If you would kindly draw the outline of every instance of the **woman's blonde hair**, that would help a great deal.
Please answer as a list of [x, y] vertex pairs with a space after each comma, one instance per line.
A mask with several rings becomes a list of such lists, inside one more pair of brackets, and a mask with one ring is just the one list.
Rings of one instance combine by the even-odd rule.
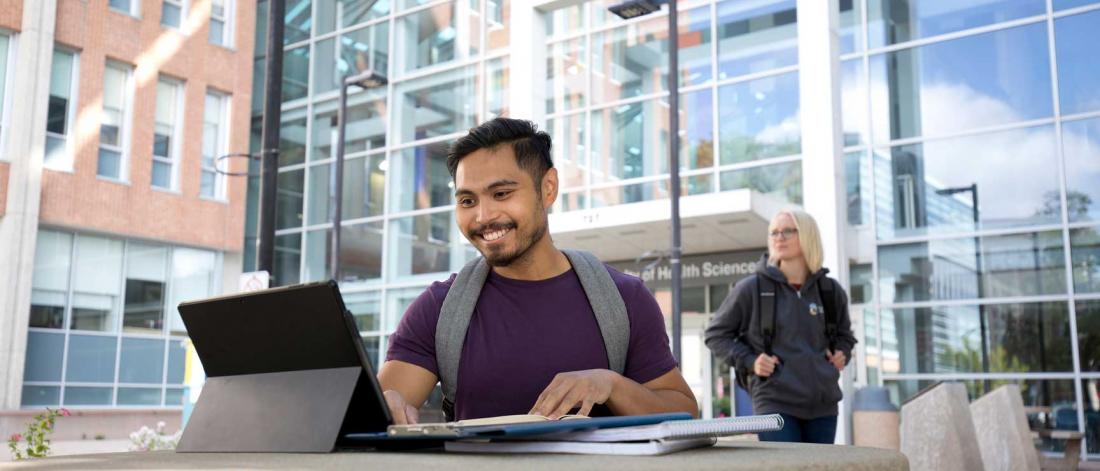
[[[769, 224], [769, 233], [774, 222], [781, 215], [788, 215], [794, 222], [795, 227], [798, 231], [798, 237], [805, 262], [811, 273], [815, 273], [822, 268], [823, 260], [823, 251], [820, 233], [815, 219], [807, 213], [798, 209], [787, 209], [779, 212], [774, 216]], [[778, 264], [779, 260], [770, 257], [769, 263]]]

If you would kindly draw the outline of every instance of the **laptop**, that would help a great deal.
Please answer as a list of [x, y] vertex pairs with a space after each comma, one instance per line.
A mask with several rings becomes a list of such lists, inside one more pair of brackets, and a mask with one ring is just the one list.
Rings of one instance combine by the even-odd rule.
[[623, 417], [610, 417], [538, 423], [457, 427], [452, 424], [418, 427], [418, 433], [401, 433], [400, 427], [391, 428], [392, 418], [351, 313], [347, 310], [335, 281], [324, 281], [183, 303], [178, 308], [208, 378], [177, 447], [178, 452], [326, 452], [341, 449], [441, 446], [443, 440], [471, 438], [535, 436], [569, 431], [653, 424], [692, 418], [687, 413]]

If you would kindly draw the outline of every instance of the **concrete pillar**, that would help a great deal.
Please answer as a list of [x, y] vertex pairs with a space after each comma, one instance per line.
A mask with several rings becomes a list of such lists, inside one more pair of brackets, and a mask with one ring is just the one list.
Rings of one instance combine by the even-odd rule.
[[[798, 19], [799, 81], [801, 110], [803, 207], [817, 220], [820, 227], [824, 251], [824, 266], [829, 268], [832, 276], [840, 281], [843, 286], [848, 287], [848, 266], [843, 234], [846, 216], [840, 95], [838, 16], [838, 0], [797, 0]], [[850, 443], [849, 434], [850, 401], [844, 400], [841, 404], [837, 438], [838, 443]], [[853, 394], [851, 369], [842, 376], [841, 382], [846, 398]]]
[[26, 346], [31, 289], [38, 224], [45, 137], [45, 131], [56, 14], [57, 0], [38, 0], [24, 3], [21, 30], [17, 36], [17, 48], [13, 51], [18, 62], [18, 73], [11, 73], [11, 116], [19, 118], [10, 120], [7, 155], [12, 157], [7, 192], [7, 214], [0, 219], [0, 273], [0, 410], [18, 408], [20, 404]]
[[543, 2], [533, 2], [512, 0], [510, 4], [511, 11], [509, 44], [512, 52], [509, 61], [509, 82], [508, 89], [509, 117], [530, 120], [540, 124], [540, 128], [545, 129], [545, 93], [547, 49], [545, 44], [546, 38], [545, 24], [538, 8], [553, 8], [553, 6], [542, 6]]

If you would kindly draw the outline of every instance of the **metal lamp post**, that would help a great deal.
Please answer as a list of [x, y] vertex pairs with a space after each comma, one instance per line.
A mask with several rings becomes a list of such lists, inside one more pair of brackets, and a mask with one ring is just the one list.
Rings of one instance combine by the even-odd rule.
[[672, 242], [669, 255], [671, 272], [672, 318], [672, 351], [678, 364], [681, 360], [681, 333], [682, 329], [681, 302], [681, 237], [679, 197], [680, 197], [679, 120], [678, 63], [678, 33], [677, 4], [676, 0], [632, 0], [609, 7], [610, 12], [624, 19], [630, 19], [658, 11], [661, 4], [667, 4], [669, 8], [668, 20], [669, 42], [669, 54], [668, 81], [670, 114], [669, 123], [670, 131], [669, 148], [670, 170], [671, 232]]
[[330, 279], [338, 280], [340, 261], [342, 210], [343, 172], [345, 145], [347, 95], [347, 91], [350, 86], [356, 85], [365, 90], [387, 85], [387, 78], [370, 68], [358, 74], [343, 78], [339, 91], [339, 101], [337, 115], [337, 139], [335, 152], [334, 191], [335, 199], [334, 203], [333, 228], [331, 239], [330, 270]]

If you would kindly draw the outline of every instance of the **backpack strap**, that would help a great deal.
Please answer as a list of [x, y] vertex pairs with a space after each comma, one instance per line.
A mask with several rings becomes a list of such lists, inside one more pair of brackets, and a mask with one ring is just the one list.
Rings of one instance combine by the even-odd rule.
[[838, 313], [836, 303], [834, 283], [832, 279], [823, 276], [817, 285], [819, 294], [823, 304], [825, 323], [825, 331], [829, 349], [835, 352], [836, 344], [836, 339], [838, 335]]
[[[482, 256], [465, 265], [457, 275], [443, 302], [436, 328], [436, 359], [443, 396], [443, 410], [448, 421], [455, 420], [454, 403], [457, 393], [458, 371], [462, 350], [469, 324], [490, 269]], [[609, 368], [620, 374], [624, 373], [630, 334], [630, 324], [624, 300], [606, 266], [593, 255], [587, 252], [563, 249], [579, 279], [595, 315], [607, 352]]]
[[467, 263], [457, 275], [443, 302], [437, 324], [435, 337], [436, 359], [443, 396], [443, 409], [448, 421], [454, 420], [454, 400], [457, 390], [458, 369], [462, 349], [469, 324], [482, 288], [489, 272], [490, 267], [483, 257], [479, 257]]
[[773, 355], [772, 346], [773, 340], [775, 336], [776, 322], [776, 287], [774, 282], [766, 277], [757, 275], [757, 289], [761, 335], [764, 343], [764, 352], [768, 355]]
[[606, 266], [591, 253], [577, 250], [563, 250], [576, 272], [597, 320], [607, 353], [609, 369], [623, 375], [625, 366], [630, 337], [630, 322], [624, 300]]

